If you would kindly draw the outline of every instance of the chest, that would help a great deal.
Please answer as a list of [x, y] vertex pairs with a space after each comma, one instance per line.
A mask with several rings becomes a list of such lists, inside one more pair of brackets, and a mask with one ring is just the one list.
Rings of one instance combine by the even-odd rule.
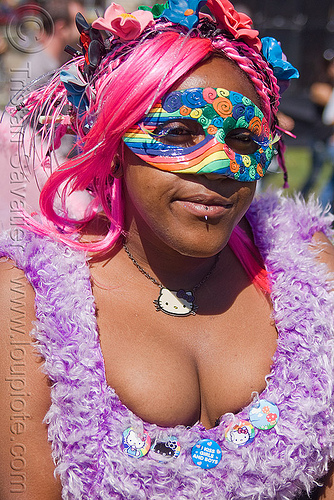
[[[153, 304], [154, 292], [150, 296], [149, 288], [141, 293], [141, 298], [126, 302], [123, 295], [94, 291], [98, 309], [98, 325], [108, 384], [115, 389], [122, 402], [144, 420], [164, 426], [191, 425], [200, 420], [206, 427], [212, 427], [221, 415], [228, 412], [236, 413], [250, 402], [253, 391], [261, 392], [265, 387], [265, 376], [269, 373], [277, 342], [277, 333], [270, 315], [270, 304], [252, 285], [244, 288], [229, 307], [222, 307], [220, 313], [190, 316], [185, 318], [171, 317], [155, 310]], [[143, 309], [143, 302], [146, 298], [148, 307]], [[207, 296], [205, 286], [201, 295]], [[217, 298], [216, 307], [220, 304]], [[126, 311], [123, 303], [127, 303]]]

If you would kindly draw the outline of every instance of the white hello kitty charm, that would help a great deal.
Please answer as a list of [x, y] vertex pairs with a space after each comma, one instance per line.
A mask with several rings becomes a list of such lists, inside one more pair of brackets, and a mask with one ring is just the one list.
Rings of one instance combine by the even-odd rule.
[[177, 316], [182, 316], [195, 315], [198, 307], [194, 302], [195, 298], [192, 292], [181, 289], [177, 291], [172, 291], [166, 288], [160, 288], [160, 293], [158, 299], [154, 301], [157, 311], [161, 311], [168, 315]]
[[158, 299], [153, 301], [156, 307], [156, 311], [161, 311], [168, 315], [180, 317], [185, 317], [191, 315], [195, 315], [198, 307], [195, 303], [194, 291], [204, 284], [214, 271], [220, 255], [220, 252], [216, 255], [214, 263], [208, 273], [193, 287], [193, 291], [187, 291], [183, 289], [176, 291], [170, 290], [162, 286], [157, 279], [152, 276], [142, 267], [139, 264], [130, 252], [126, 244], [123, 242], [123, 247], [129, 258], [138, 270], [149, 280], [160, 288], [160, 293]]

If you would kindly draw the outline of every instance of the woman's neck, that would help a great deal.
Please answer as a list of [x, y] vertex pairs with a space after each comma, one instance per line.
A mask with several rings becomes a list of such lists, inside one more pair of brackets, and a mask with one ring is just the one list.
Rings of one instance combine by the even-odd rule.
[[191, 289], [195, 286], [208, 274], [215, 264], [217, 260], [217, 255], [206, 257], [195, 257], [181, 254], [160, 240], [154, 235], [143, 235], [133, 228], [128, 232], [125, 241], [127, 248], [133, 259], [133, 263], [138, 267], [143, 269], [160, 283], [168, 288], [173, 289], [186, 288]]

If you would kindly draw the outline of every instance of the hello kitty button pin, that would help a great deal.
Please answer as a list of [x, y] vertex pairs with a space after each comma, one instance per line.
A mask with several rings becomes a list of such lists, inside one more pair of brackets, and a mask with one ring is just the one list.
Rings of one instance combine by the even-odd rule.
[[144, 456], [148, 453], [151, 445], [151, 439], [146, 430], [139, 434], [134, 428], [130, 427], [123, 432], [122, 439], [122, 446], [124, 453], [131, 457], [140, 458]]
[[171, 435], [165, 439], [155, 439], [152, 444], [149, 454], [150, 458], [152, 458], [160, 462], [168, 462], [176, 458], [180, 455], [181, 446], [176, 436]]
[[157, 311], [161, 311], [168, 315], [177, 316], [184, 316], [195, 315], [198, 308], [198, 306], [194, 304], [195, 298], [192, 292], [181, 289], [177, 291], [173, 291], [163, 287], [160, 289], [160, 293], [158, 299], [154, 301]]
[[253, 426], [249, 421], [243, 420], [239, 420], [236, 422], [232, 422], [225, 430], [225, 437], [228, 447], [234, 448], [235, 447], [240, 447], [250, 443], [254, 440], [255, 436], [255, 430]]

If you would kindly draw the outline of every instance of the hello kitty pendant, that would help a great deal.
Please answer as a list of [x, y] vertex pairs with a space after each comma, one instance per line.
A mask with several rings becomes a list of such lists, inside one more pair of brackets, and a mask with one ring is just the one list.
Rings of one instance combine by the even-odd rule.
[[198, 308], [198, 306], [194, 304], [195, 298], [192, 291], [186, 291], [182, 289], [177, 291], [173, 291], [163, 287], [161, 287], [159, 296], [157, 300], [153, 300], [157, 311], [161, 311], [169, 315], [186, 317], [184, 316], [195, 315]]

